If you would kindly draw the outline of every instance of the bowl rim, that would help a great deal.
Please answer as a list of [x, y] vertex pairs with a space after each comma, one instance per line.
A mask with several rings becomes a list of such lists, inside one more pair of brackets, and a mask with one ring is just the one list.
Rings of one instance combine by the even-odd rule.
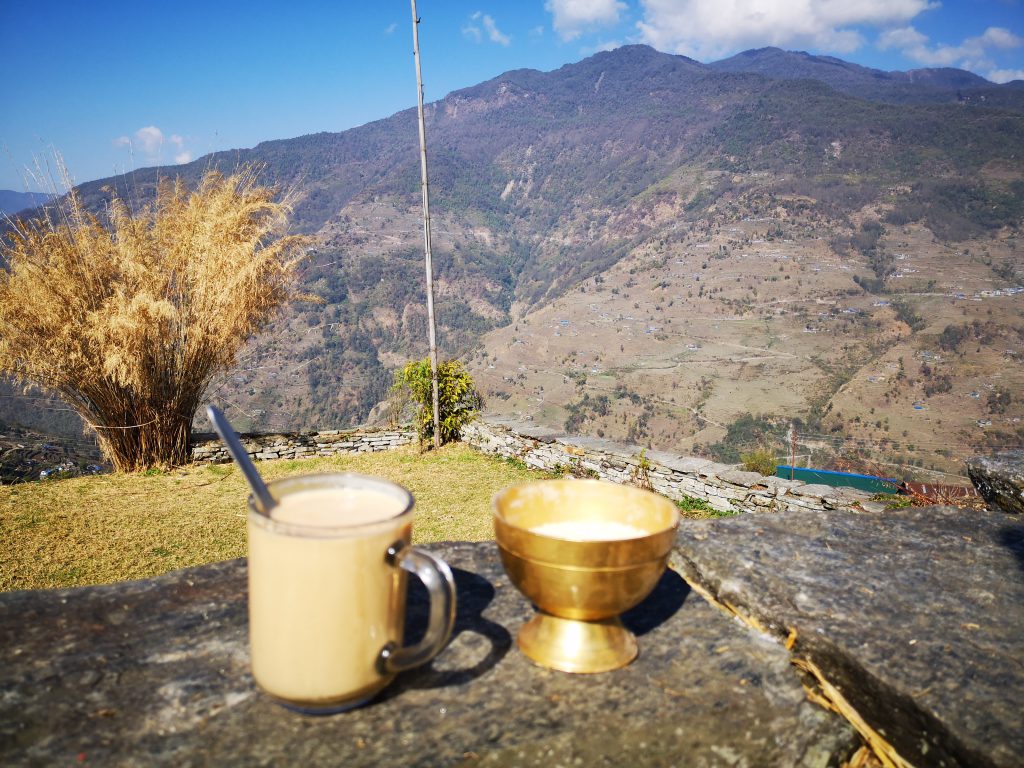
[[[513, 530], [543, 539], [564, 542], [571, 544], [590, 544], [610, 541], [623, 542], [639, 541], [678, 529], [681, 518], [680, 510], [671, 499], [652, 490], [606, 480], [589, 478], [583, 479], [554, 478], [547, 480], [537, 480], [514, 484], [497, 491], [493, 496], [491, 502], [492, 518]], [[574, 485], [597, 486], [610, 487], [653, 497], [666, 505], [672, 516], [672, 524], [642, 536], [617, 539], [593, 540], [568, 539], [560, 537], [534, 533], [532, 529], [522, 527], [512, 522], [499, 510], [499, 499], [503, 496], [526, 488], [553, 483], [566, 486]]]

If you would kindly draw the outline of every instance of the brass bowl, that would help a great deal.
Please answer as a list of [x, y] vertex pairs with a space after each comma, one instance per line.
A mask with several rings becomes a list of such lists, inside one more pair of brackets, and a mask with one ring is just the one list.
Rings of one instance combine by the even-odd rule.
[[[511, 487], [499, 493], [494, 500], [495, 536], [504, 568], [515, 586], [538, 607], [538, 614], [519, 631], [518, 647], [539, 665], [569, 672], [588, 673], [607, 671], [628, 665], [639, 653], [635, 636], [622, 625], [618, 615], [641, 602], [653, 589], [665, 571], [679, 521], [677, 507], [664, 497], [637, 488], [593, 480], [552, 480]], [[538, 525], [568, 523], [620, 523], [645, 532], [634, 538], [577, 540], [535, 532]]]

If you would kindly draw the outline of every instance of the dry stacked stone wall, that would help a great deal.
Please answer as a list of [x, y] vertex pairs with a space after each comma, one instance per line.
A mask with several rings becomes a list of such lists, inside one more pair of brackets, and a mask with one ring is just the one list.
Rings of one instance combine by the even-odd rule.
[[871, 494], [851, 488], [841, 488], [765, 476], [705, 459], [631, 448], [602, 440], [579, 437], [558, 437], [525, 434], [522, 429], [514, 429], [478, 420], [462, 429], [462, 439], [483, 452], [521, 461], [535, 469], [646, 486], [673, 499], [688, 497], [703, 499], [716, 509], [725, 512], [746, 512], [795, 509], [821, 510], [858, 508], [879, 511], [885, 506], [871, 500]]
[[[840, 488], [769, 477], [705, 459], [631, 448], [603, 440], [581, 437], [552, 437], [478, 420], [462, 429], [462, 441], [483, 452], [518, 461], [539, 470], [644, 486], [676, 500], [688, 497], [706, 500], [713, 508], [725, 512], [746, 512], [793, 509], [862, 509], [880, 511], [884, 506], [871, 500], [871, 494], [850, 488]], [[254, 460], [303, 458], [388, 450], [417, 441], [416, 431], [404, 429], [359, 429], [348, 431], [327, 431], [310, 433], [242, 434], [242, 444]], [[226, 449], [214, 434], [196, 435], [192, 459], [198, 463], [225, 463], [231, 460]]]
[[[317, 456], [331, 456], [388, 450], [417, 441], [417, 434], [414, 430], [401, 429], [385, 430], [359, 429], [347, 431], [336, 430], [308, 433], [248, 433], [240, 435], [241, 441], [251, 458], [258, 460], [306, 458]], [[192, 454], [195, 463], [228, 463], [231, 458], [225, 446], [213, 433], [194, 435]]]

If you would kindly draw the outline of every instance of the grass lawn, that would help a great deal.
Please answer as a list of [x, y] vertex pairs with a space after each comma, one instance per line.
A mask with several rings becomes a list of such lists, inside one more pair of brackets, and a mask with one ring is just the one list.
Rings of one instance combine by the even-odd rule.
[[[245, 504], [249, 491], [239, 470], [232, 464], [188, 467], [161, 474], [107, 475], [0, 487], [0, 591], [84, 585], [148, 577], [179, 568], [243, 556], [246, 550]], [[408, 488], [416, 496], [415, 543], [445, 540], [485, 540], [493, 537], [490, 515], [491, 497], [503, 487], [543, 476], [482, 454], [464, 445], [455, 444], [422, 455], [414, 448], [355, 456], [262, 462], [258, 466], [268, 481], [290, 475], [330, 471], [352, 471], [385, 477]]]
[[[234, 464], [187, 467], [164, 473], [98, 476], [0, 486], [0, 591], [86, 585], [149, 577], [180, 568], [244, 556], [246, 552], [246, 500], [250, 491]], [[508, 485], [541, 479], [548, 476], [481, 453], [458, 443], [421, 455], [415, 447], [355, 456], [260, 462], [259, 469], [267, 480], [312, 472], [351, 471], [385, 477], [408, 488], [415, 495], [417, 511], [413, 528], [414, 543], [448, 540], [487, 540], [493, 538], [490, 504], [495, 493]], [[718, 515], [704, 502], [690, 500], [679, 504], [683, 517], [706, 517]]]

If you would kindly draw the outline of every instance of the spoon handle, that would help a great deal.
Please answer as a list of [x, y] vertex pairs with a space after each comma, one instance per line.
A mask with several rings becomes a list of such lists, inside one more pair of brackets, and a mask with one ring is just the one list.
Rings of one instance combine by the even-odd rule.
[[211, 404], [207, 406], [207, 414], [218, 434], [224, 442], [228, 450], [240, 468], [257, 499], [262, 512], [269, 516], [270, 511], [276, 504], [267, 487], [247, 452], [242, 445], [236, 433], [222, 412], [215, 405]]

